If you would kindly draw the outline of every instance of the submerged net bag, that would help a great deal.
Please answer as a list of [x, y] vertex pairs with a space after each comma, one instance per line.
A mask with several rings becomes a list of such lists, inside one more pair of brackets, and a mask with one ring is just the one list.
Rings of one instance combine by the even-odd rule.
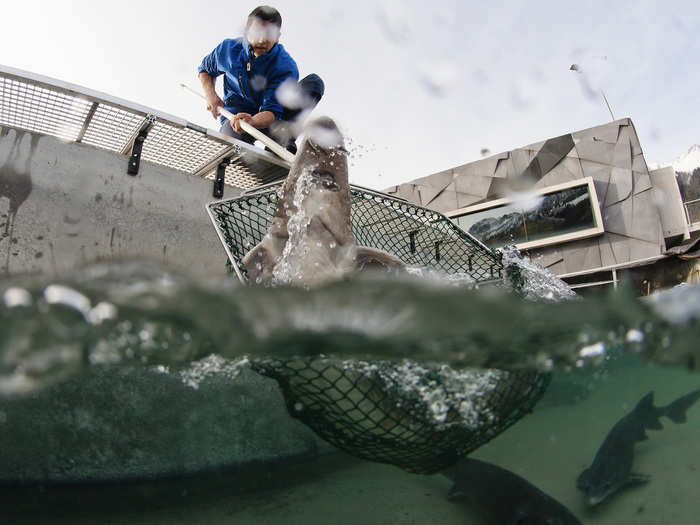
[[[253, 370], [277, 381], [283, 393], [289, 412], [334, 446], [361, 458], [395, 465], [413, 473], [430, 474], [448, 467], [513, 424], [534, 407], [549, 383], [549, 374], [520, 370], [472, 369], [456, 370], [444, 365], [426, 365], [408, 361], [398, 362], [345, 360], [319, 356], [311, 358], [258, 358], [250, 360]], [[499, 256], [441, 214], [373, 191], [351, 186], [352, 208], [352, 229], [358, 244], [381, 249], [395, 255], [409, 265], [432, 268], [447, 274], [457, 274], [478, 284], [502, 282], [504, 269]], [[240, 260], [263, 238], [275, 213], [278, 196], [275, 187], [241, 197], [208, 204], [208, 210], [235, 273], [245, 283], [246, 275]]]
[[548, 384], [549, 376], [537, 372], [469, 369], [456, 371], [446, 366], [432, 367], [406, 361], [401, 363], [348, 361], [319, 358], [294, 360], [259, 360], [252, 363], [253, 370], [277, 380], [283, 392], [290, 414], [302, 421], [321, 437], [339, 448], [364, 459], [392, 464], [414, 473], [431, 474], [450, 466], [507, 428], [532, 409]]

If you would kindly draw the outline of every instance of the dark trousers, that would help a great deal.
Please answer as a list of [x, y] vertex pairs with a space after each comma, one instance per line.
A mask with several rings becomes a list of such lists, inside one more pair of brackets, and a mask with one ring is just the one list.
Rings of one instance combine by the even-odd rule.
[[[310, 74], [299, 81], [298, 86], [305, 99], [309, 101], [306, 107], [290, 109], [285, 107], [281, 120], [273, 122], [269, 128], [259, 130], [274, 139], [282, 142], [289, 150], [295, 153], [296, 149], [295, 141], [296, 137], [291, 135], [290, 128], [286, 123], [293, 121], [303, 110], [313, 109], [321, 99], [324, 93], [324, 84], [321, 78], [315, 74]], [[241, 134], [237, 133], [232, 129], [230, 121], [226, 120], [220, 129], [220, 132], [226, 135], [250, 144], [254, 142], [255, 138], [245, 133]]]

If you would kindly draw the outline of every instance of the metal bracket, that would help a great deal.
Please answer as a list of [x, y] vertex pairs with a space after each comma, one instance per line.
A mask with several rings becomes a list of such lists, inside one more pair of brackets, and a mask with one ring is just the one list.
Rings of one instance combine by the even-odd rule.
[[127, 173], [133, 176], [138, 174], [140, 163], [142, 148], [148, 134], [156, 121], [156, 117], [153, 115], [148, 115], [133, 140], [130, 156], [127, 169]]
[[213, 197], [218, 199], [223, 198], [224, 193], [225, 179], [225, 174], [227, 166], [231, 163], [233, 156], [227, 157], [221, 160], [218, 164], [213, 186]]
[[213, 171], [223, 159], [237, 157], [241, 155], [241, 148], [236, 144], [232, 144], [224, 149], [215, 157], [208, 161], [191, 174], [196, 177], [205, 177]]
[[416, 253], [416, 245], [415, 238], [418, 232], [419, 231], [412, 231], [410, 232], [409, 233], [409, 247], [411, 255]]
[[84, 138], [86, 132], [91, 123], [92, 120], [98, 108], [99, 104], [98, 102], [93, 102], [88, 113], [85, 118], [83, 125], [79, 133], [77, 138], [75, 140], [76, 143], [81, 143]]

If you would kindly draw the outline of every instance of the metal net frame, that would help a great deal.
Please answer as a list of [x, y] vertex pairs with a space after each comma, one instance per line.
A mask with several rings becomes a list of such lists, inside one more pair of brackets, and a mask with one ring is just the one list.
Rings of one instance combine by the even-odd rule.
[[[475, 238], [458, 227], [447, 217], [439, 213], [378, 192], [351, 185], [351, 227], [358, 245], [381, 249], [396, 256], [409, 266], [427, 267], [449, 274], [466, 274], [477, 283], [500, 281], [503, 277], [503, 266], [499, 256]], [[246, 253], [262, 240], [274, 215], [279, 197], [278, 186], [235, 198], [214, 202], [207, 205], [208, 212], [235, 272], [242, 282], [247, 282], [247, 274], [241, 262]]]
[[[290, 414], [301, 421], [334, 446], [360, 458], [394, 465], [413, 473], [432, 474], [448, 467], [512, 425], [532, 409], [547, 387], [551, 376], [533, 371], [477, 370], [455, 371], [443, 365], [424, 365], [405, 360], [401, 362], [366, 362], [319, 356], [299, 358], [255, 358], [250, 361], [254, 371], [276, 380], [282, 391]], [[466, 274], [477, 283], [503, 282], [504, 270], [500, 256], [454, 224], [444, 215], [374, 191], [351, 185], [351, 222], [357, 244], [382, 249], [398, 257], [407, 264], [432, 268], [448, 274]], [[262, 240], [276, 211], [279, 196], [277, 183], [237, 198], [211, 203], [206, 207], [234, 270], [241, 282], [248, 282], [241, 262], [246, 253]], [[436, 403], [416, 393], [426, 388], [447, 400], [448, 374], [460, 374], [456, 386], [471, 393], [460, 402], [454, 402], [454, 391], [450, 409], [436, 419], [434, 411]], [[418, 373], [414, 390], [405, 388], [406, 367]], [[490, 379], [481, 390], [472, 390], [485, 376]], [[466, 406], [469, 417], [457, 408]]]

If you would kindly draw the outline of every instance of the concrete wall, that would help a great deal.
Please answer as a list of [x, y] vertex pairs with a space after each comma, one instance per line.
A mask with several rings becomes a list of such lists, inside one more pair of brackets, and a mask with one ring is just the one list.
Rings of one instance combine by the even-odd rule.
[[[54, 138], [0, 126], [0, 276], [27, 273], [62, 274], [85, 262], [137, 256], [164, 262], [176, 269], [194, 276], [224, 275], [226, 256], [204, 207], [205, 203], [212, 201], [212, 182], [147, 162], [142, 162], [138, 176], [126, 175], [127, 157], [86, 145], [62, 142]], [[235, 197], [240, 191], [226, 186], [224, 198]]]
[[560, 275], [619, 264], [661, 255], [665, 249], [661, 220], [648, 170], [636, 132], [630, 119], [625, 118], [600, 126], [567, 134], [470, 163], [387, 189], [386, 192], [444, 213], [483, 202], [505, 197], [508, 191], [525, 187], [543, 188], [587, 177], [593, 178], [600, 206], [605, 232], [601, 235], [589, 239], [577, 240], [529, 251], [530, 255], [541, 265]]
[[671, 166], [651, 171], [650, 174], [651, 180], [655, 190], [656, 202], [664, 204], [660, 208], [660, 213], [665, 238], [682, 235], [685, 240], [689, 239], [690, 235], [684, 209], [683, 202], [675, 171]]

